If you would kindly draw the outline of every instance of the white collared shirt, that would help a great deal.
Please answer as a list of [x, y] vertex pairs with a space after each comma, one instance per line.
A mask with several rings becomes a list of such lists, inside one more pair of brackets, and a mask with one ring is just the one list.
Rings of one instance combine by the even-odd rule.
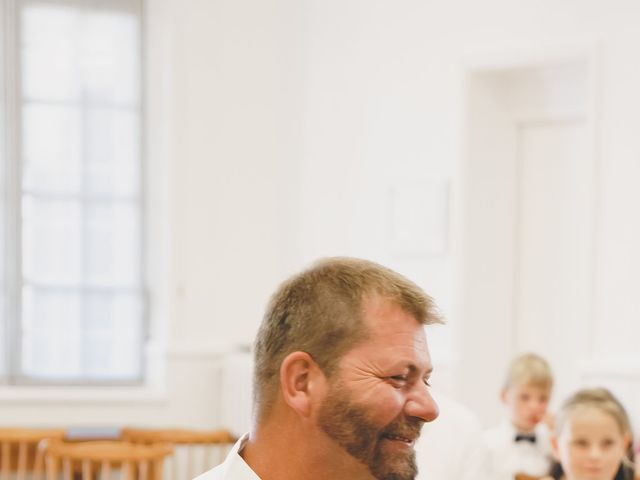
[[511, 480], [516, 473], [523, 473], [532, 476], [543, 476], [548, 474], [552, 464], [552, 452], [549, 431], [545, 425], [539, 423], [535, 428], [536, 442], [520, 441], [516, 443], [515, 439], [517, 432], [514, 426], [509, 422], [505, 421], [497, 426], [484, 432], [483, 439], [488, 456], [489, 479], [494, 480]]
[[210, 470], [198, 476], [195, 480], [261, 480], [240, 455], [240, 453], [245, 445], [249, 435], [245, 434], [240, 438], [229, 452], [224, 462]]

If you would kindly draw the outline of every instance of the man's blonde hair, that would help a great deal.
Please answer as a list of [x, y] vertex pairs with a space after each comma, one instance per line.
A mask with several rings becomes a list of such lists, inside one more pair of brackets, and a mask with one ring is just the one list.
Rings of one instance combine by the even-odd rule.
[[254, 403], [259, 417], [267, 414], [274, 400], [279, 387], [279, 370], [283, 359], [292, 352], [303, 351], [310, 354], [325, 374], [331, 376], [343, 354], [367, 338], [368, 332], [362, 317], [363, 301], [367, 298], [381, 298], [391, 301], [413, 316], [418, 323], [425, 325], [442, 322], [431, 299], [415, 284], [398, 273], [372, 262], [355, 258], [338, 257], [321, 260], [307, 270], [294, 276], [282, 284], [270, 300], [256, 338], [254, 352], [255, 367], [254, 380]]
[[551, 369], [547, 361], [542, 357], [534, 353], [525, 353], [514, 358], [510, 363], [508, 367], [503, 386], [504, 390], [517, 385], [531, 385], [540, 388], [551, 390], [553, 383], [553, 377]]

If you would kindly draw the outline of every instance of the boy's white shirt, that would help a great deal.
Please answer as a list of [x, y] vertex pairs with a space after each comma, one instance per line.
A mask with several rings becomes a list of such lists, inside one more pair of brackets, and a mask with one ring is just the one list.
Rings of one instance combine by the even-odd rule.
[[535, 428], [536, 442], [523, 441], [515, 442], [517, 430], [509, 421], [505, 421], [495, 427], [485, 431], [483, 435], [483, 441], [488, 455], [488, 474], [489, 480], [513, 480], [515, 473], [523, 473], [532, 476], [542, 476], [548, 474], [552, 464], [552, 450], [549, 429], [543, 424], [538, 424]]

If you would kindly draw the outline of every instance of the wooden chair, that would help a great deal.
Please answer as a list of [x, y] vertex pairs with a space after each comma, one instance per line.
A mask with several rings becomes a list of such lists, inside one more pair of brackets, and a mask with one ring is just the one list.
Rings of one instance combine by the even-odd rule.
[[147, 429], [125, 428], [122, 432], [123, 439], [136, 444], [146, 444], [165, 443], [174, 446], [174, 452], [169, 461], [171, 468], [167, 468], [167, 480], [189, 480], [222, 462], [224, 457], [237, 439], [226, 430], [210, 430], [206, 431], [182, 429]]
[[65, 433], [63, 429], [18, 429], [0, 428], [0, 480], [26, 480], [30, 473], [33, 480], [42, 480], [44, 472], [44, 461], [42, 451], [38, 446], [42, 440], [59, 440], [63, 438]]
[[47, 480], [59, 480], [61, 470], [63, 480], [73, 480], [80, 477], [84, 480], [93, 480], [99, 476], [100, 480], [111, 480], [113, 470], [121, 470], [120, 478], [128, 480], [158, 480], [162, 478], [164, 458], [172, 453], [171, 447], [163, 444], [145, 445], [138, 445], [120, 441], [98, 441], [76, 442], [53, 441], [46, 444], [45, 453]]

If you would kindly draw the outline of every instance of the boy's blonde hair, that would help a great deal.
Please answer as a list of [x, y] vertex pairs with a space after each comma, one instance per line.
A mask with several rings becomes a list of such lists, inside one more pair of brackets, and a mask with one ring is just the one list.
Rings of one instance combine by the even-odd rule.
[[527, 353], [515, 357], [510, 363], [508, 367], [503, 386], [504, 390], [516, 385], [530, 385], [548, 390], [551, 390], [553, 383], [553, 377], [551, 369], [547, 361], [540, 356], [534, 353]]

